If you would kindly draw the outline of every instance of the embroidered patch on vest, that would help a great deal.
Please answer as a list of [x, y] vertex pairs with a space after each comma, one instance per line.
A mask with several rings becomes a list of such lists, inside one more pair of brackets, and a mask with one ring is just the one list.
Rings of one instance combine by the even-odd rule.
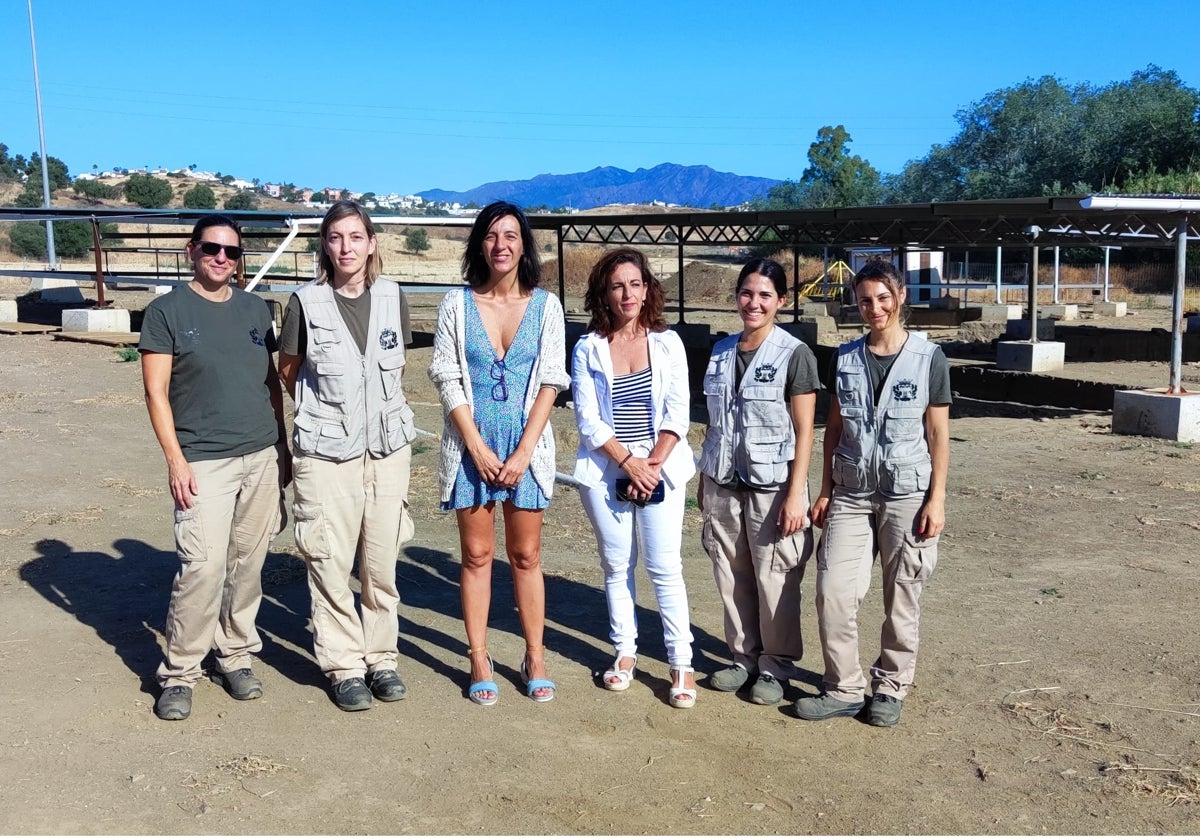
[[256, 326], [250, 329], [250, 338], [253, 344], [260, 346], [265, 346], [265, 342]]
[[911, 401], [917, 398], [917, 386], [915, 382], [906, 378], [896, 383], [892, 387], [892, 393], [894, 398], [899, 401]]
[[397, 334], [392, 328], [386, 328], [381, 331], [379, 338], [379, 343], [382, 349], [387, 350], [394, 349], [398, 344], [398, 339]]
[[755, 368], [754, 375], [754, 381], [762, 383], [772, 382], [778, 370], [776, 366], [766, 363], [764, 363]]

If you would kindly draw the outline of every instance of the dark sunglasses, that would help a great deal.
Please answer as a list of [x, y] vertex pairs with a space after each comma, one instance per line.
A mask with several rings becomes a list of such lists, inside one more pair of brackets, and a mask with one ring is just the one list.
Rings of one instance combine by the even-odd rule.
[[212, 257], [224, 250], [226, 257], [231, 260], [236, 261], [241, 257], [243, 250], [240, 246], [226, 245], [205, 241], [198, 241], [193, 244], [200, 249], [203, 254]]

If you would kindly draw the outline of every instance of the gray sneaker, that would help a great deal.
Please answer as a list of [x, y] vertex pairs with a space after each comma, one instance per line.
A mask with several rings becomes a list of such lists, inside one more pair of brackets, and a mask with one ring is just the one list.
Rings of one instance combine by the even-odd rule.
[[383, 669], [368, 674], [367, 679], [371, 692], [376, 699], [385, 702], [393, 702], [404, 698], [406, 694], [406, 686], [396, 671], [391, 669]]
[[243, 668], [228, 672], [223, 672], [214, 669], [210, 673], [210, 677], [213, 682], [222, 687], [234, 698], [238, 700], [248, 700], [260, 698], [263, 694], [261, 681], [254, 675], [250, 668]]
[[333, 684], [331, 691], [334, 702], [344, 712], [368, 710], [373, 705], [372, 695], [363, 678], [346, 678]]
[[865, 700], [851, 701], [841, 701], [824, 693], [815, 697], [805, 697], [797, 700], [794, 706], [795, 713], [802, 719], [812, 721], [818, 721], [838, 717], [854, 717], [861, 711], [865, 704]]
[[738, 663], [713, 673], [710, 677], [710, 686], [718, 691], [729, 692], [738, 691], [748, 680], [750, 676], [746, 668]]
[[751, 702], [761, 705], [776, 705], [784, 699], [784, 689], [781, 683], [772, 675], [763, 673], [758, 678], [751, 690]]
[[192, 688], [187, 686], [172, 686], [163, 690], [154, 707], [155, 714], [162, 720], [185, 720], [190, 714], [192, 703]]
[[892, 727], [898, 724], [901, 715], [902, 701], [894, 696], [883, 694], [875, 694], [872, 698], [868, 710], [867, 720], [870, 725], [880, 727]]

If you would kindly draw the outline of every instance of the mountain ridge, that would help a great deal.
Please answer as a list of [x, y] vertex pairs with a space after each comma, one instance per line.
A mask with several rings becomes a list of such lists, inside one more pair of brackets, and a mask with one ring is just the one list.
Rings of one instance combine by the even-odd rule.
[[780, 180], [717, 171], [706, 165], [683, 165], [664, 163], [648, 169], [640, 168], [632, 172], [612, 166], [599, 166], [585, 172], [562, 175], [542, 174], [522, 181], [494, 181], [463, 191], [431, 189], [416, 194], [427, 201], [485, 204], [502, 199], [526, 207], [589, 209], [610, 204], [647, 204], [657, 202], [695, 207], [734, 207], [766, 193]]

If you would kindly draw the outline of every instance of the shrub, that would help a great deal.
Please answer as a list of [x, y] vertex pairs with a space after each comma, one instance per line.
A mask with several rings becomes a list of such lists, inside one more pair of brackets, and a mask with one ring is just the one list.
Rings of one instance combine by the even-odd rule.
[[204, 184], [199, 184], [186, 191], [182, 197], [183, 207], [191, 209], [212, 209], [216, 208], [217, 202], [215, 193], [210, 187]]
[[96, 179], [90, 179], [77, 180], [72, 183], [72, 191], [78, 195], [94, 199], [118, 199], [121, 195], [121, 189], [116, 186], [107, 185]]
[[257, 201], [253, 194], [249, 192], [239, 191], [224, 201], [224, 209], [229, 210], [253, 210], [257, 208]]
[[144, 208], [161, 208], [166, 207], [174, 196], [174, 192], [170, 182], [147, 174], [135, 173], [124, 183], [124, 194], [128, 200]]

